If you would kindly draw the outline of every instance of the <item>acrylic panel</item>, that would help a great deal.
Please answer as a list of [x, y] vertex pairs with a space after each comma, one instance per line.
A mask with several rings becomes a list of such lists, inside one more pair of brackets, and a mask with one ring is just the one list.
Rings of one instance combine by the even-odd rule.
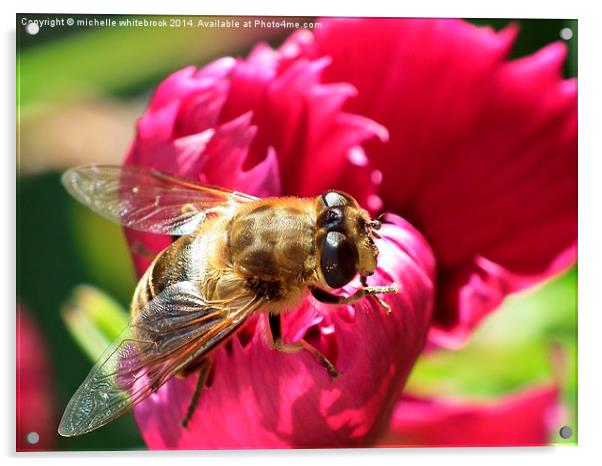
[[535, 446], [577, 444], [577, 20], [563, 19], [481, 19], [146, 16], [17, 14], [17, 451]]

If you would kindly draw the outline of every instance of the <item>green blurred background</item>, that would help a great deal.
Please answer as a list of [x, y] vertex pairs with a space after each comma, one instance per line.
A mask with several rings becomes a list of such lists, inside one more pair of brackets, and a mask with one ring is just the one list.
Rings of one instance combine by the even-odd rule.
[[[25, 14], [17, 16], [17, 105], [18, 125], [17, 222], [17, 300], [37, 321], [45, 337], [53, 372], [56, 416], [57, 423], [68, 400], [91, 367], [90, 357], [103, 343], [103, 336], [90, 334], [85, 351], [68, 330], [61, 313], [74, 308], [67, 305], [78, 285], [86, 284], [95, 288], [80, 289], [74, 301], [96, 303], [96, 307], [107, 311], [98, 320], [118, 328], [135, 286], [135, 277], [121, 229], [75, 203], [62, 188], [59, 179], [64, 168], [83, 163], [120, 163], [133, 135], [136, 118], [142, 113], [153, 88], [170, 73], [189, 64], [200, 66], [222, 55], [244, 56], [260, 39], [277, 46], [290, 31], [178, 28], [43, 27], [37, 35], [26, 34], [21, 19], [64, 18], [94, 18], [90, 15], [41, 15]], [[576, 429], [577, 274], [576, 269], [530, 292], [514, 296], [478, 330], [467, 347], [458, 352], [433, 352], [421, 358], [407, 385], [413, 393], [492, 398], [562, 374], [563, 400], [567, 408], [566, 424]], [[560, 38], [560, 30], [569, 27], [574, 36], [566, 42], [570, 50], [564, 73], [569, 77], [577, 74], [577, 22], [573, 20], [516, 20], [521, 31], [512, 53], [514, 57], [522, 56]], [[66, 439], [55, 435], [54, 448], [62, 450], [112, 450], [145, 448], [130, 414], [106, 427], [82, 437]], [[499, 29], [510, 22], [505, 20], [470, 20]], [[576, 443], [576, 436], [564, 441], [557, 434], [550, 440], [560, 443]], [[68, 313], [72, 326], [77, 327], [77, 314]], [[115, 305], [101, 295], [100, 291], [115, 299]], [[196, 23], [197, 17], [179, 17]], [[101, 20], [120, 17], [96, 16]]]

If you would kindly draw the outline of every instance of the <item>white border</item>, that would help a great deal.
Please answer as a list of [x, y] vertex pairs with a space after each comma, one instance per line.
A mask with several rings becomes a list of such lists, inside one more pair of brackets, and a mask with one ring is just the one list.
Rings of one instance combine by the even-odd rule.
[[393, 5], [392, 1], [372, 0], [360, 3], [305, 0], [296, 3], [259, 0], [232, 0], [218, 4], [173, 0], [155, 3], [126, 0], [110, 5], [101, 0], [82, 2], [62, 1], [23, 0], [14, 5], [1, 2], [4, 45], [1, 50], [4, 67], [2, 91], [6, 107], [0, 124], [5, 151], [3, 158], [3, 216], [9, 226], [1, 229], [2, 236], [0, 257], [5, 258], [0, 279], [0, 292], [6, 303], [3, 309], [5, 338], [1, 348], [6, 352], [4, 366], [9, 372], [0, 386], [5, 422], [1, 423], [3, 449], [10, 465], [18, 460], [14, 452], [14, 366], [15, 226], [14, 154], [15, 148], [14, 70], [15, 48], [14, 32], [16, 12], [68, 13], [194, 14], [239, 15], [428, 16], [451, 17], [508, 17], [579, 18], [579, 257], [579, 447], [488, 449], [281, 451], [195, 452], [68, 453], [18, 455], [30, 459], [43, 457], [52, 464], [80, 464], [85, 457], [88, 465], [104, 465], [115, 458], [127, 457], [127, 464], [161, 465], [174, 456], [180, 464], [193, 464], [218, 459], [238, 460], [245, 464], [280, 465], [284, 459], [291, 465], [313, 462], [324, 463], [339, 459], [350, 465], [363, 464], [369, 459], [380, 464], [398, 464], [402, 463], [482, 465], [484, 459], [491, 465], [505, 465], [517, 461], [545, 461], [546, 466], [588, 463], [595, 457], [600, 458], [600, 423], [602, 390], [599, 358], [601, 354], [602, 304], [600, 293], [602, 278], [600, 270], [602, 231], [600, 220], [601, 179], [600, 171], [602, 121], [600, 117], [602, 80], [599, 47], [601, 43], [602, 17], [589, 2], [507, 0], [497, 3], [467, 0], [416, 2]]

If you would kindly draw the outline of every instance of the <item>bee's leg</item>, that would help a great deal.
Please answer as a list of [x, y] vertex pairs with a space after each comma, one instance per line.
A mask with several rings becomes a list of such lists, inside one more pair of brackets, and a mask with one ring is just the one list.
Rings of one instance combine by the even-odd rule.
[[390, 306], [377, 295], [388, 293], [395, 293], [399, 292], [399, 288], [397, 284], [394, 283], [387, 286], [368, 286], [365, 277], [361, 277], [361, 281], [363, 288], [358, 289], [352, 296], [339, 296], [331, 294], [319, 288], [313, 287], [311, 289], [312, 295], [319, 301], [328, 304], [348, 304], [356, 301], [366, 296], [371, 296], [375, 298], [381, 307], [383, 307], [388, 313], [392, 312]]
[[211, 367], [211, 359], [207, 358], [201, 360], [199, 364], [194, 367], [198, 370], [198, 377], [195, 389], [186, 413], [184, 417], [181, 422], [182, 428], [186, 428], [189, 422], [193, 415], [198, 404], [199, 398], [206, 381], [209, 371]]
[[305, 349], [326, 369], [330, 377], [334, 380], [340, 375], [340, 373], [329, 360], [307, 341], [303, 339], [293, 343], [286, 344], [282, 343], [281, 336], [281, 322], [280, 315], [275, 315], [269, 314], [269, 324], [274, 348], [280, 351], [288, 353], [296, 352]]
[[[372, 293], [368, 294], [388, 313], [386, 314], [391, 314], [391, 309], [390, 305], [383, 300], [380, 295], [384, 292], [374, 294]], [[367, 282], [367, 277], [363, 275], [360, 275], [360, 282], [365, 290], [369, 289], [380, 288], [378, 287], [370, 287]], [[386, 291], [383, 293], [398, 293], [399, 289], [396, 283], [393, 283], [387, 287], [379, 287], [384, 288], [390, 289], [390, 291]]]

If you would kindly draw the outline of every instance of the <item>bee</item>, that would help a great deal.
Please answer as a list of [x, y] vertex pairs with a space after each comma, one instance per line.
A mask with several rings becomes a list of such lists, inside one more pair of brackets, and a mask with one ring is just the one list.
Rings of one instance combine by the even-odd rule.
[[[111, 166], [91, 165], [68, 170], [62, 177], [63, 184], [74, 197], [97, 213], [128, 228], [140, 231], [179, 237], [170, 246], [157, 255], [138, 283], [132, 299], [130, 324], [103, 354], [68, 403], [57, 432], [64, 436], [74, 436], [90, 432], [110, 422], [153, 393], [173, 377], [184, 377], [198, 371], [196, 388], [181, 424], [186, 427], [194, 412], [211, 364], [211, 353], [236, 332], [253, 313], [267, 312], [274, 349], [287, 352], [307, 350], [334, 380], [340, 374], [329, 360], [305, 340], [284, 344], [281, 339], [280, 316], [284, 312], [295, 308], [309, 292], [319, 301], [334, 305], [348, 303], [370, 296], [388, 311], [389, 307], [379, 295], [398, 292], [397, 285], [368, 286], [367, 279], [377, 268], [378, 249], [374, 241], [381, 223], [373, 218], [348, 194], [331, 190], [313, 198], [277, 197], [263, 199], [215, 186], [199, 184], [154, 170], [131, 166]], [[358, 273], [362, 286], [353, 295], [343, 296], [331, 293], [347, 285]]]

